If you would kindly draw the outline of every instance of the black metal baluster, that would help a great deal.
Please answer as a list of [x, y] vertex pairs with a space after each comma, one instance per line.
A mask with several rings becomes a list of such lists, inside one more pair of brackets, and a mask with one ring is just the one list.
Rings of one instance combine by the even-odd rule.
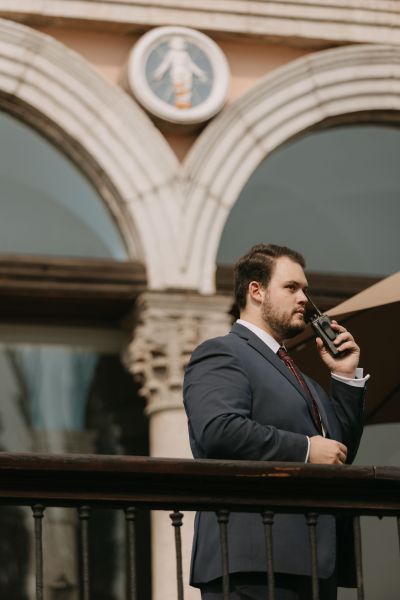
[[397, 534], [399, 537], [399, 550], [400, 548], [400, 517], [397, 517]]
[[44, 514], [44, 506], [40, 505], [33, 505], [32, 510], [34, 519], [35, 535], [35, 552], [36, 574], [36, 600], [43, 600], [43, 552], [42, 529], [42, 521]]
[[80, 524], [80, 540], [81, 562], [82, 590], [82, 600], [90, 600], [90, 585], [89, 562], [89, 524], [90, 512], [91, 510], [89, 506], [82, 506], [78, 508], [78, 513]]
[[129, 507], [125, 510], [126, 528], [126, 545], [127, 567], [127, 600], [136, 600], [137, 594], [136, 560], [136, 509], [133, 507]]
[[400, 548], [400, 516], [397, 516], [397, 528], [399, 543], [399, 550]]
[[275, 600], [275, 587], [273, 565], [273, 542], [272, 529], [274, 518], [274, 513], [270, 511], [266, 511], [262, 513], [262, 519], [263, 521], [265, 534], [266, 552], [267, 579], [268, 583], [268, 600]]
[[362, 559], [361, 531], [360, 517], [356, 515], [353, 520], [354, 535], [355, 553], [356, 568], [357, 586], [357, 600], [364, 600], [364, 584], [363, 580]]
[[181, 529], [183, 518], [183, 514], [175, 509], [170, 515], [175, 534], [176, 563], [177, 588], [178, 594], [178, 600], [184, 600], [183, 584], [182, 563], [182, 555], [181, 534], [180, 527]]
[[319, 590], [318, 571], [317, 548], [317, 533], [316, 529], [318, 517], [318, 513], [307, 513], [306, 518], [308, 528], [310, 544], [311, 552], [312, 585], [312, 600], [319, 600]]
[[228, 531], [229, 511], [225, 509], [221, 509], [216, 512], [219, 526], [220, 539], [221, 557], [222, 572], [223, 580], [223, 594], [224, 600], [229, 600], [229, 565], [228, 542]]

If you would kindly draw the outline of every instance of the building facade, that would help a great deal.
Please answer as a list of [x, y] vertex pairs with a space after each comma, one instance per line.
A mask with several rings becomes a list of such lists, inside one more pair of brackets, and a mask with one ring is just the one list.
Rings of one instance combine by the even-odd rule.
[[[91, 452], [145, 454], [161, 457], [190, 457], [182, 399], [182, 373], [193, 348], [204, 339], [227, 332], [232, 319], [229, 276], [232, 263], [252, 242], [268, 241], [295, 246], [306, 254], [320, 301], [327, 306], [398, 269], [397, 225], [399, 217], [400, 9], [394, 1], [308, 2], [232, 0], [120, 1], [30, 0], [16, 3], [0, 0], [0, 217], [0, 267], [2, 275], [0, 338], [4, 387], [1, 410], [1, 448], [10, 451]], [[155, 600], [175, 598], [173, 537], [163, 513], [152, 515], [152, 596]], [[55, 598], [76, 598], [76, 566], [68, 551], [52, 558], [46, 585]], [[73, 546], [75, 523], [68, 513], [54, 512], [48, 534], [53, 548], [68, 538]], [[117, 563], [107, 575], [105, 598], [122, 598], [122, 576]], [[185, 516], [185, 573], [188, 569], [192, 516]], [[30, 564], [23, 571], [24, 598], [33, 597]], [[119, 524], [109, 521], [109, 540], [118, 540]], [[397, 460], [390, 446], [382, 460]], [[186, 590], [187, 598], [198, 598], [197, 590]], [[376, 416], [374, 423], [386, 423], [389, 418]]]

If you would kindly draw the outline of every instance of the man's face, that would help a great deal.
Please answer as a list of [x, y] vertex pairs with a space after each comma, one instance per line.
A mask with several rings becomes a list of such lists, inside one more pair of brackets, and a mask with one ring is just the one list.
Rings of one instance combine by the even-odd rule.
[[307, 288], [308, 283], [303, 270], [301, 266], [287, 257], [280, 257], [275, 261], [275, 265], [269, 285], [265, 290], [264, 297], [261, 306], [261, 316], [267, 328], [277, 340], [283, 340], [293, 337], [304, 330], [306, 325], [304, 319], [305, 307], [307, 300], [303, 290]]

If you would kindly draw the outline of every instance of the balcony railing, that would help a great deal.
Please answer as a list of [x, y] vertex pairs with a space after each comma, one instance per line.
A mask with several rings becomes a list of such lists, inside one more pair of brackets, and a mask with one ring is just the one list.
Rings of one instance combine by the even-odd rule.
[[[32, 507], [35, 530], [36, 586], [36, 600], [43, 600], [43, 566], [42, 521], [47, 507], [76, 507], [80, 526], [81, 597], [86, 600], [90, 599], [90, 584], [88, 530], [92, 509], [109, 508], [124, 511], [127, 536], [127, 599], [136, 600], [135, 541], [135, 510], [141, 508], [171, 511], [171, 523], [174, 528], [177, 562], [177, 599], [183, 600], [181, 536], [182, 510], [204, 510], [217, 512], [220, 531], [221, 555], [224, 572], [224, 594], [227, 599], [229, 587], [227, 540], [227, 526], [230, 511], [258, 512], [262, 515], [265, 528], [266, 554], [266, 572], [273, 573], [272, 527], [275, 513], [305, 513], [309, 530], [313, 575], [313, 600], [318, 600], [317, 546], [316, 525], [318, 514], [350, 515], [355, 519], [355, 541], [359, 599], [363, 598], [361, 547], [359, 515], [396, 516], [398, 527], [400, 512], [400, 468], [369, 466], [364, 467], [308, 465], [301, 463], [280, 463], [239, 461], [163, 459], [123, 456], [12, 454], [0, 453], [0, 504]], [[273, 577], [269, 577], [270, 598], [274, 598]]]

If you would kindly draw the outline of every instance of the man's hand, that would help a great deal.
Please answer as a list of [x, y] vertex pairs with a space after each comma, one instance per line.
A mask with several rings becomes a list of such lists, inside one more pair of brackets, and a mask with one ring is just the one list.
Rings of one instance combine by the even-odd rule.
[[326, 348], [319, 337], [316, 338], [317, 347], [321, 358], [330, 370], [332, 373], [349, 378], [354, 378], [360, 355], [360, 349], [354, 340], [353, 336], [342, 326], [341, 326], [334, 319], [331, 324], [332, 328], [339, 334], [335, 339], [334, 344], [343, 355], [338, 357], [333, 357]]
[[325, 438], [321, 436], [314, 436], [310, 438], [310, 450], [308, 462], [315, 464], [344, 464], [347, 457], [347, 447], [341, 443], [337, 441]]

